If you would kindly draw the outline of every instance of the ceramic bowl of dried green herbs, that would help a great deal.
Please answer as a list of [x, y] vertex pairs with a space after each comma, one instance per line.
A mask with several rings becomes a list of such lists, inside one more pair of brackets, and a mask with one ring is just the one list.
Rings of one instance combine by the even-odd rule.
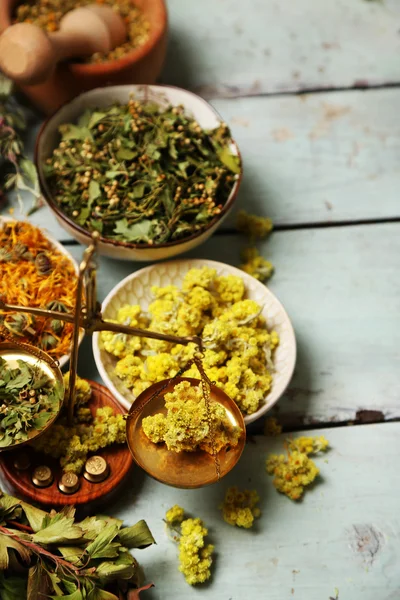
[[206, 240], [219, 226], [232, 208], [241, 180], [242, 168], [240, 154], [227, 126], [208, 103], [193, 93], [175, 87], [142, 85], [109, 87], [84, 93], [62, 108], [45, 123], [38, 137], [35, 158], [43, 195], [62, 226], [81, 243], [89, 243], [91, 232], [100, 232], [99, 252], [110, 257], [136, 261], [153, 261], [172, 257], [192, 249]]

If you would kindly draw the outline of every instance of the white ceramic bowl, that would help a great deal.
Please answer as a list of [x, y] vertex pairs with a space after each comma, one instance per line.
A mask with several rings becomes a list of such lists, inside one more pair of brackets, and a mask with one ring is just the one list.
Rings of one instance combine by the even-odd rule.
[[[75, 122], [87, 108], [107, 107], [116, 102], [127, 103], [132, 92], [139, 101], [152, 101], [163, 107], [170, 105], [183, 105], [187, 114], [195, 118], [202, 128], [209, 129], [217, 127], [223, 120], [211, 105], [197, 95], [177, 87], [149, 85], [125, 85], [106, 87], [83, 93], [57, 111], [52, 117], [45, 122], [38, 136], [35, 151], [35, 161], [44, 198], [54, 213], [61, 226], [73, 237], [80, 242], [87, 245], [91, 242], [90, 233], [66, 215], [54, 201], [43, 172], [43, 166], [59, 143], [60, 137], [58, 131], [60, 124]], [[241, 174], [234, 184], [230, 195], [218, 216], [213, 219], [206, 229], [187, 238], [181, 240], [154, 245], [123, 242], [101, 237], [98, 246], [99, 253], [113, 258], [136, 261], [154, 261], [169, 258], [188, 251], [206, 241], [219, 226], [230, 212], [237, 194], [241, 180]], [[236, 143], [232, 141], [231, 152], [240, 156]]]
[[[286, 312], [282, 305], [272, 293], [262, 284], [253, 277], [234, 267], [219, 262], [208, 260], [192, 259], [194, 260], [176, 260], [153, 265], [142, 269], [130, 275], [120, 282], [108, 295], [102, 305], [104, 319], [114, 319], [120, 307], [126, 304], [139, 304], [145, 311], [152, 300], [151, 291], [151, 286], [165, 286], [171, 284], [179, 287], [187, 271], [192, 268], [199, 268], [206, 266], [216, 269], [218, 275], [238, 275], [243, 279], [247, 292], [246, 297], [255, 301], [263, 306], [262, 314], [267, 320], [268, 328], [276, 330], [280, 337], [280, 343], [274, 354], [274, 360], [275, 370], [272, 387], [259, 411], [245, 417], [245, 423], [248, 424], [258, 419], [271, 409], [284, 392], [291, 379], [294, 370], [296, 359], [296, 342], [293, 328]], [[136, 397], [113, 372], [117, 359], [104, 350], [99, 333], [94, 333], [93, 338], [93, 351], [96, 364], [104, 383], [123, 407], [128, 410]]]
[[[39, 227], [40, 230], [47, 240], [61, 253], [69, 259], [73, 266], [78, 277], [79, 273], [79, 269], [78, 265], [72, 255], [68, 252], [66, 248], [56, 240], [43, 228]], [[58, 359], [59, 365], [61, 369], [69, 362], [70, 355], [64, 355]], [[0, 215], [0, 229], [2, 229], [4, 223], [9, 222], [15, 221], [16, 220], [6, 216]], [[85, 333], [81, 330], [79, 340], [79, 345], [82, 341]]]

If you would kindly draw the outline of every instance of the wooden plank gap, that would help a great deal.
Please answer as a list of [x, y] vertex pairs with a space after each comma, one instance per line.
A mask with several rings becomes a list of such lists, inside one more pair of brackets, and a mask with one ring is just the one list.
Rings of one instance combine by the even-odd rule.
[[[361, 226], [368, 225], [385, 224], [400, 223], [400, 217], [392, 217], [392, 218], [349, 220], [330, 222], [301, 223], [291, 224], [279, 224], [275, 225], [273, 231], [278, 232], [309, 229], [328, 229], [342, 227]], [[230, 229], [219, 230], [213, 235], [222, 236], [238, 235], [240, 233], [234, 228], [228, 228]]]
[[291, 96], [315, 95], [342, 92], [367, 91], [371, 90], [396, 89], [400, 89], [400, 82], [392, 81], [377, 83], [372, 83], [364, 79], [356, 79], [353, 83], [347, 86], [324, 85], [318, 86], [302, 86], [290, 85], [285, 89], [281, 89], [274, 91], [259, 91], [257, 87], [245, 87], [226, 85], [207, 85], [194, 87], [192, 91], [209, 101], [223, 99], [263, 98], [269, 98]]

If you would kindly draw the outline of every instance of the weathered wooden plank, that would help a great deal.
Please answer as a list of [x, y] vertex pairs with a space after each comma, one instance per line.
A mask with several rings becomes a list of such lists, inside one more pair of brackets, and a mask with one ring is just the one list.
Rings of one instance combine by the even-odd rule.
[[[301, 503], [294, 503], [276, 492], [265, 470], [265, 459], [269, 452], [283, 453], [283, 439], [257, 437], [247, 444], [242, 458], [235, 470], [217, 485], [197, 490], [179, 490], [164, 486], [135, 470], [128, 485], [117, 503], [107, 507], [107, 511], [131, 524], [142, 518], [146, 518], [158, 545], [135, 555], [145, 569], [147, 579], [157, 586], [145, 596], [150, 600], [189, 600], [201, 596], [206, 599], [243, 600], [250, 598], [277, 600], [329, 600], [338, 588], [338, 600], [397, 600], [400, 596], [400, 578], [398, 568], [400, 546], [398, 508], [399, 482], [397, 464], [399, 452], [400, 423], [354, 427], [345, 427], [312, 432], [326, 435], [332, 447], [327, 456], [315, 459], [321, 472], [321, 479], [305, 496]], [[217, 555], [212, 583], [199, 589], [190, 588], [177, 569], [177, 548], [167, 537], [162, 520], [167, 509], [174, 504], [182, 505], [191, 515], [201, 517], [210, 530], [210, 540], [214, 543]], [[218, 507], [229, 485], [258, 490], [261, 497], [260, 507], [263, 514], [252, 531], [234, 528], [224, 522]]]
[[168, 0], [171, 32], [168, 58], [163, 75], [163, 82], [189, 88], [209, 98], [248, 95], [319, 88], [346, 87], [357, 85], [375, 85], [399, 80], [400, 72], [397, 58], [400, 48], [400, 40], [397, 26], [400, 14], [400, 4], [394, 0], [379, 2], [358, 1], [350, 3], [344, 1], [328, 0], [322, 3], [311, 0], [253, 0], [243, 3], [232, 0], [210, 0], [201, 3], [184, 0]]
[[[327, 455], [314, 459], [321, 472], [320, 480], [306, 492], [303, 502], [295, 503], [277, 493], [265, 471], [265, 458], [270, 453], [282, 453], [284, 436], [277, 438], [254, 437], [250, 440], [237, 467], [218, 484], [197, 490], [180, 490], [165, 486], [153, 480], [135, 467], [117, 502], [107, 505], [102, 512], [121, 518], [129, 525], [146, 518], [158, 545], [134, 554], [145, 570], [147, 580], [155, 583], [156, 587], [145, 595], [147, 600], [191, 600], [201, 594], [205, 599], [244, 600], [251, 598], [277, 600], [328, 600], [335, 597], [338, 588], [338, 600], [397, 600], [400, 596], [400, 578], [398, 568], [400, 549], [398, 506], [399, 487], [398, 468], [400, 422], [386, 424], [336, 428], [310, 432], [310, 435], [326, 435], [332, 448]], [[211, 542], [215, 544], [216, 554], [212, 582], [198, 589], [189, 587], [177, 569], [177, 548], [167, 537], [162, 520], [167, 509], [175, 504], [182, 505], [190, 515], [202, 518], [209, 529]], [[262, 514], [252, 531], [234, 528], [224, 522], [218, 507], [230, 485], [257, 490], [261, 496], [260, 506]]]
[[[269, 98], [262, 97], [231, 100], [218, 100], [212, 102], [230, 125], [241, 150], [244, 163], [244, 178], [236, 206], [259, 214], [270, 215], [276, 225], [303, 224], [321, 222], [325, 223], [396, 217], [400, 217], [400, 204], [397, 192], [400, 180], [399, 157], [400, 145], [398, 110], [400, 90], [388, 89], [384, 90], [357, 91]], [[231, 219], [225, 223], [228, 227], [234, 223]]]
[[[289, 427], [318, 422], [335, 422], [400, 418], [400, 381], [398, 373], [400, 338], [400, 283], [398, 275], [400, 250], [400, 224], [379, 225], [277, 232], [259, 248], [277, 267], [269, 286], [286, 307], [295, 329], [298, 346], [298, 359], [294, 377], [287, 393], [275, 407], [280, 420]], [[235, 265], [239, 265], [239, 252], [243, 242], [236, 236], [228, 235], [212, 239], [198, 250], [191, 253], [190, 257], [215, 259]], [[101, 300], [121, 279], [142, 266], [100, 258], [99, 293]], [[80, 359], [80, 371], [82, 376], [98, 378], [90, 350], [90, 340], [86, 340]], [[73, 255], [80, 256], [81, 248], [73, 247]]]
[[[241, 150], [244, 162], [244, 180], [232, 216], [222, 225], [223, 229], [234, 227], [236, 211], [242, 207], [259, 214], [269, 215], [277, 226], [284, 225], [368, 220], [400, 217], [400, 203], [397, 195], [400, 179], [398, 158], [400, 150], [400, 128], [397, 114], [400, 97], [400, 89], [357, 91], [269, 98], [264, 97], [214, 100], [213, 104], [230, 126]], [[31, 216], [33, 223], [45, 225], [56, 238], [64, 241], [71, 238], [60, 226], [46, 207]], [[28, 146], [32, 154], [35, 129], [31, 130]], [[26, 207], [32, 201], [26, 197]]]

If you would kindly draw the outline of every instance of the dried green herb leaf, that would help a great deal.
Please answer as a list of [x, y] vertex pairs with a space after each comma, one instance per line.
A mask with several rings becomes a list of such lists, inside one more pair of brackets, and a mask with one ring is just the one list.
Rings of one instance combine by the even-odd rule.
[[137, 183], [132, 189], [131, 194], [134, 199], [141, 199], [145, 195], [146, 185], [148, 184], [142, 183]]
[[[89, 115], [88, 124], [89, 129], [91, 129], [96, 126], [99, 122], [105, 118], [106, 114], [106, 113], [98, 111], [93, 112], [92, 115], [89, 110], [88, 113], [88, 117]], [[79, 124], [83, 125], [83, 122]]]
[[27, 590], [27, 600], [39, 600], [41, 597], [45, 598], [51, 590], [51, 586], [48, 575], [46, 571], [42, 566], [39, 561], [37, 564], [29, 569], [28, 577]]
[[159, 193], [158, 199], [162, 201], [167, 218], [170, 219], [172, 216], [175, 209], [175, 204], [171, 196], [170, 190], [167, 188], [163, 188], [163, 189], [160, 194]]
[[87, 597], [88, 600], [119, 600], [118, 596], [104, 590], [99, 589], [95, 589], [90, 592], [89, 593]]
[[60, 586], [59, 583], [61, 583], [61, 580], [56, 573], [51, 573], [51, 571], [48, 575], [50, 582], [50, 584], [57, 597], [64, 596], [63, 591]]
[[81, 209], [81, 210], [78, 217], [75, 219], [78, 224], [82, 226], [86, 223], [87, 220], [90, 215], [91, 211], [90, 207], [85, 207]]
[[5, 571], [8, 567], [9, 561], [8, 548], [6, 536], [0, 534], [0, 571]]
[[32, 540], [36, 543], [49, 544], [62, 544], [68, 542], [73, 542], [79, 540], [83, 537], [83, 533], [82, 529], [74, 524], [74, 519], [62, 516], [60, 518], [60, 514], [50, 520], [48, 525], [44, 522], [44, 528], [37, 532], [32, 536]]
[[89, 186], [88, 190], [89, 194], [89, 201], [90, 207], [94, 201], [99, 197], [101, 196], [101, 191], [99, 183], [95, 180], [91, 180]]
[[42, 527], [43, 521], [47, 514], [46, 512], [40, 509], [22, 501], [17, 500], [25, 514], [29, 524], [33, 531], [35, 532], [39, 531]]
[[233, 155], [229, 148], [225, 146], [218, 151], [219, 158], [224, 165], [228, 167], [228, 168], [232, 173], [239, 174], [240, 172], [240, 160], [237, 155]]
[[69, 562], [73, 564], [80, 564], [83, 554], [83, 549], [78, 546], [60, 546], [59, 544], [58, 549], [59, 551], [65, 559]]
[[20, 166], [25, 176], [28, 180], [34, 187], [37, 192], [39, 192], [39, 188], [38, 175], [35, 165], [29, 159], [23, 158], [20, 162]]
[[71, 124], [67, 124], [65, 125], [61, 125], [59, 128], [63, 141], [74, 140], [79, 140], [83, 141], [87, 139], [91, 140], [93, 139], [92, 134], [89, 128], [85, 127], [81, 127]]
[[113, 561], [114, 562], [106, 561], [102, 562], [96, 569], [96, 573], [103, 583], [103, 584], [108, 583], [116, 579], [130, 579], [134, 576], [136, 569], [136, 565], [132, 556], [127, 553], [122, 553], [117, 560]]
[[27, 598], [27, 580], [20, 576], [6, 576], [0, 572], [0, 596], [1, 600], [21, 600]]
[[117, 543], [112, 543], [114, 539], [118, 534], [120, 528], [116, 525], [109, 525], [103, 529], [95, 539], [95, 540], [88, 545], [86, 550], [92, 559], [101, 558], [112, 558], [118, 556], [118, 549], [121, 545]]
[[153, 222], [149, 220], [143, 220], [130, 226], [128, 220], [125, 218], [116, 222], [116, 226], [114, 230], [115, 235], [122, 239], [126, 241], [133, 242], [140, 242], [148, 241], [149, 239], [150, 232]]
[[142, 520], [132, 526], [123, 528], [119, 531], [118, 538], [124, 547], [129, 548], [145, 548], [151, 545], [156, 543], [145, 521]]
[[[81, 591], [77, 589], [78, 590], [76, 590], [70, 594], [63, 594], [63, 596], [64, 600], [85, 600], [84, 596], [83, 596]], [[49, 597], [53, 600], [58, 600], [56, 599], [60, 596], [51, 596]]]
[[126, 148], [121, 147], [117, 152], [115, 157], [119, 160], [131, 160], [137, 156], [137, 153]]
[[[9, 549], [15, 550], [18, 554], [22, 562], [29, 565], [30, 559], [30, 553], [25, 546], [14, 538], [7, 536], [1, 533], [0, 536], [6, 538], [6, 544]], [[11, 533], [17, 534], [13, 530], [9, 530], [13, 532]]]
[[125, 175], [126, 173], [125, 171], [117, 170], [107, 170], [105, 174], [106, 178], [110, 179], [114, 179], [119, 175]]
[[102, 233], [103, 229], [103, 222], [101, 221], [97, 221], [93, 219], [90, 222], [90, 229], [93, 230], [97, 231], [100, 233]]

